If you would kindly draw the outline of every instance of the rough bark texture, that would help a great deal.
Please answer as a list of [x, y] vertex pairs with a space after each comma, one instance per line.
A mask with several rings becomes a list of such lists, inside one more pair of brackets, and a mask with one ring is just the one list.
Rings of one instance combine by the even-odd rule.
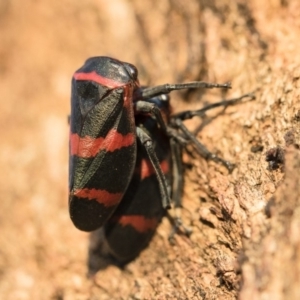
[[[165, 0], [147, 1], [132, 0], [35, 1], [1, 0], [0, 5], [0, 70], [1, 82], [0, 123], [2, 128], [0, 153], [1, 167], [0, 191], [2, 198], [0, 204], [0, 299], [264, 299], [300, 299], [299, 279], [300, 269], [300, 91], [299, 85], [300, 77], [300, 5], [298, 0], [246, 1]], [[183, 219], [194, 230], [190, 238], [180, 235], [175, 236], [175, 245], [170, 245], [168, 238], [171, 226], [167, 219], [163, 221], [149, 247], [123, 270], [111, 264], [87, 279], [89, 235], [76, 230], [69, 219], [67, 205], [68, 127], [70, 77], [88, 56], [107, 55], [135, 64], [139, 70], [141, 83], [148, 85], [193, 80], [224, 82], [231, 81], [234, 88], [224, 96], [217, 91], [206, 93], [202, 91], [182, 92], [173, 95], [174, 111], [199, 108], [208, 103], [254, 91], [257, 100], [230, 107], [224, 112], [220, 110], [209, 112], [206, 119], [187, 122], [190, 129], [201, 128], [198, 137], [209, 149], [238, 165], [230, 175], [224, 167], [210, 161], [206, 161], [191, 150], [184, 158], [186, 168]]]

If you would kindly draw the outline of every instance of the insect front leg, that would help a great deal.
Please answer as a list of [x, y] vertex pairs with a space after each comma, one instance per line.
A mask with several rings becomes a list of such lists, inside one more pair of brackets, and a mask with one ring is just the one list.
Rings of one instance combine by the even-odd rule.
[[165, 84], [153, 87], [144, 88], [141, 93], [143, 99], [151, 98], [162, 94], [167, 94], [175, 90], [203, 88], [208, 89], [216, 88], [229, 89], [231, 88], [231, 83], [220, 84], [216, 83], [211, 83], [199, 81], [196, 81], [192, 82], [183, 83], [169, 84]]

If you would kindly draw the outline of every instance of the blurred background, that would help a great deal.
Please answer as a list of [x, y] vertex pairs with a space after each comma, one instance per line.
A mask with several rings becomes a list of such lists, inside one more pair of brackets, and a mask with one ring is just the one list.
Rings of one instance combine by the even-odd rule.
[[[46, 1], [36, 0], [0, 0], [0, 120], [1, 124], [0, 171], [0, 299], [199, 299], [203, 296], [198, 288], [211, 285], [218, 287], [222, 299], [235, 299], [237, 290], [219, 286], [212, 274], [199, 284], [200, 272], [215, 274], [213, 263], [205, 263], [197, 256], [190, 262], [176, 265], [177, 260], [184, 259], [186, 248], [198, 249], [200, 244], [207, 239], [200, 229], [192, 247], [188, 239], [180, 240], [173, 249], [167, 242], [169, 225], [164, 222], [153, 242], [140, 258], [131, 264], [125, 272], [115, 267], [106, 268], [95, 281], [86, 278], [87, 270], [88, 235], [76, 230], [69, 219], [67, 204], [68, 194], [68, 116], [70, 108], [70, 83], [72, 75], [90, 56], [107, 55], [135, 64], [139, 71], [140, 82], [145, 85], [201, 80], [217, 82], [232, 82], [233, 88], [228, 96], [235, 96], [252, 91], [270, 80], [270, 68], [279, 75], [287, 65], [296, 65], [300, 60], [292, 55], [299, 47], [299, 5], [297, 1], [243, 1], [161, 0], [149, 1], [127, 0]], [[226, 119], [207, 129], [208, 139], [204, 140], [211, 150], [224, 149], [225, 158], [237, 160], [229, 146], [234, 140], [240, 148], [233, 151], [243, 153], [244, 149], [249, 149], [250, 137], [244, 145], [240, 137], [232, 136], [228, 143], [222, 136], [229, 134], [232, 123], [251, 121], [251, 113], [254, 109], [261, 110], [264, 104], [258, 104], [246, 104], [234, 118], [235, 122]], [[202, 94], [194, 91], [177, 93], [173, 98], [175, 111], [203, 106], [199, 99]], [[192, 188], [192, 180], [187, 180], [188, 195], [196, 195], [191, 209], [198, 219], [198, 199], [202, 194], [198, 185]], [[212, 92], [213, 99], [220, 99], [220, 92]], [[206, 179], [194, 179], [194, 184]]]

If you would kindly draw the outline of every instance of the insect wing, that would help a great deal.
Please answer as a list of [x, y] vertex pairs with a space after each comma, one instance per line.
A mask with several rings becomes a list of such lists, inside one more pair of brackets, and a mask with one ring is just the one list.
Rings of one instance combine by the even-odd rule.
[[90, 63], [86, 68], [81, 68], [74, 75], [72, 83], [71, 113], [69, 186], [70, 192], [69, 204], [71, 218], [77, 228], [86, 231], [90, 231], [102, 226], [105, 221], [109, 218], [121, 200], [132, 176], [136, 158], [136, 140], [134, 118], [132, 102], [132, 95], [134, 86], [129, 79], [127, 83], [116, 82], [114, 86], [106, 85], [108, 80], [112, 83], [112, 79], [101, 76], [95, 71], [90, 71]]

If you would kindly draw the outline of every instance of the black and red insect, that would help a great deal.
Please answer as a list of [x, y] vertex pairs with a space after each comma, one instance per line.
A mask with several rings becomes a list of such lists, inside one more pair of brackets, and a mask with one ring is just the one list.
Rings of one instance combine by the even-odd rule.
[[[80, 230], [91, 231], [103, 227], [106, 241], [113, 256], [122, 262], [130, 261], [146, 246], [165, 212], [165, 209], [170, 207], [172, 198], [176, 206], [180, 206], [182, 183], [181, 148], [189, 142], [194, 143], [201, 155], [222, 163], [227, 167], [232, 167], [229, 163], [212, 154], [187, 130], [182, 121], [197, 115], [201, 115], [204, 111], [213, 107], [224, 105], [222, 101], [198, 111], [187, 111], [171, 116], [168, 93], [174, 90], [193, 88], [230, 88], [230, 84], [213, 84], [202, 82], [195, 82], [142, 88], [139, 83], [137, 69], [131, 64], [107, 57], [94, 57], [87, 60], [83, 66], [75, 72], [72, 82], [70, 130], [69, 209], [73, 224]], [[232, 105], [247, 95], [228, 101], [225, 105]]]

